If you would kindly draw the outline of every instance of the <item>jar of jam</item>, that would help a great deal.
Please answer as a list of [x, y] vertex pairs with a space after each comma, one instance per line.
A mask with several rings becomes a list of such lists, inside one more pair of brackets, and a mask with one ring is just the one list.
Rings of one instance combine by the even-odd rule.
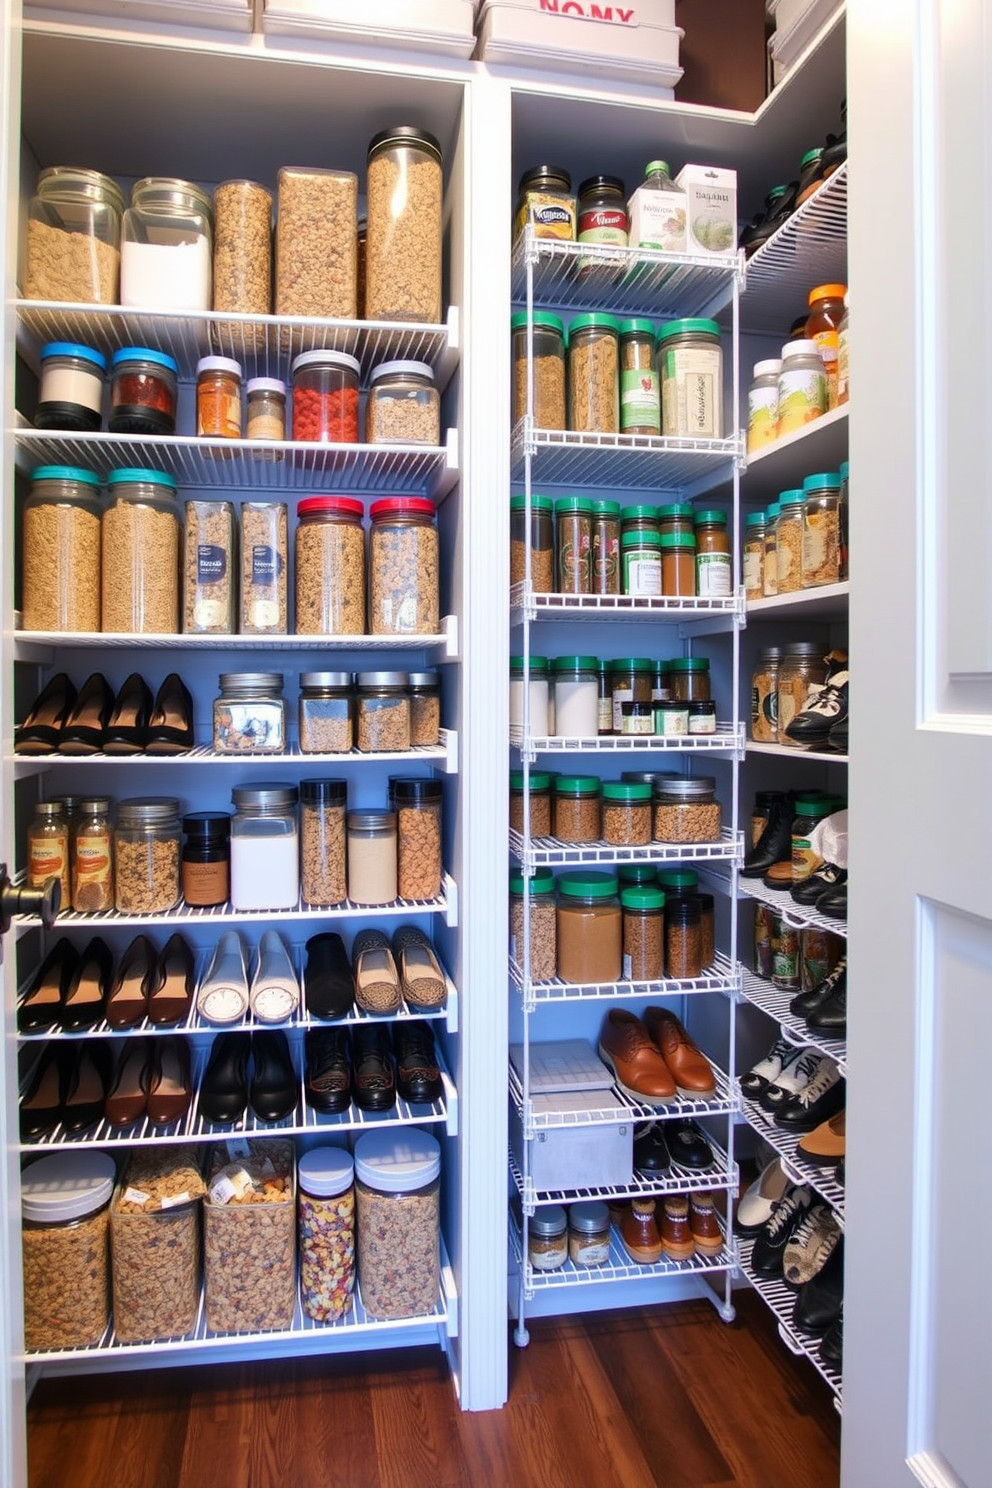
[[178, 364], [171, 356], [150, 348], [120, 348], [112, 354], [110, 365], [111, 394], [108, 427], [109, 432], [159, 435], [173, 435], [176, 427]]
[[[625, 187], [622, 179], [608, 175], [595, 175], [579, 183], [578, 194], [577, 240], [582, 243], [622, 248], [627, 248], [629, 226]], [[579, 274], [592, 274], [605, 269], [611, 277], [616, 271], [617, 260], [611, 255], [601, 253], [580, 257], [579, 262]]]
[[292, 363], [292, 437], [295, 442], [357, 443], [359, 436], [359, 360], [347, 353], [327, 350], [315, 350], [299, 354]]

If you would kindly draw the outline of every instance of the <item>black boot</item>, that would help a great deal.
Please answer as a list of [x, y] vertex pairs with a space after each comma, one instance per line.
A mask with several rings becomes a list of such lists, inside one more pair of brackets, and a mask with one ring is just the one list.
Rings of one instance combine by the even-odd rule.
[[779, 792], [762, 792], [768, 813], [764, 828], [757, 842], [746, 855], [742, 872], [744, 877], [761, 877], [773, 864], [791, 859], [792, 847], [792, 822], [794, 814], [794, 803], [791, 793]]

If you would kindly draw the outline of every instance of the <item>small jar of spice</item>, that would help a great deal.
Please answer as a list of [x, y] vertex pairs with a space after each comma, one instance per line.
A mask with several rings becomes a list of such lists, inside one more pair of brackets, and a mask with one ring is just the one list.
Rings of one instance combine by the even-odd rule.
[[182, 850], [181, 875], [183, 898], [186, 904], [194, 906], [215, 906], [228, 902], [230, 887], [230, 813], [215, 811], [199, 811], [183, 816], [182, 827], [185, 838]]
[[109, 432], [161, 435], [174, 435], [176, 424], [178, 365], [171, 356], [155, 350], [134, 347], [120, 349], [112, 354], [110, 365], [111, 394], [108, 426]]
[[[258, 377], [249, 380], [246, 386], [247, 406], [247, 419], [246, 432], [249, 440], [268, 441], [283, 441], [286, 437], [286, 385], [281, 380], [267, 377]], [[267, 458], [282, 458], [281, 452], [269, 452]]]
[[208, 438], [236, 439], [241, 437], [242, 421], [241, 394], [242, 371], [238, 361], [220, 356], [208, 356], [197, 361], [196, 376], [197, 435]]
[[92, 798], [81, 803], [79, 820], [70, 836], [72, 908], [79, 912], [94, 912], [112, 909], [114, 902], [114, 830], [109, 818], [110, 798]]

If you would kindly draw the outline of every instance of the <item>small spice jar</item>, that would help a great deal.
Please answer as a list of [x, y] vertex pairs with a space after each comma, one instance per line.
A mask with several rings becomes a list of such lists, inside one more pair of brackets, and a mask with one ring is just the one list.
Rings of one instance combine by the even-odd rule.
[[181, 866], [182, 895], [185, 903], [192, 906], [214, 906], [227, 903], [230, 891], [230, 814], [218, 811], [200, 811], [185, 815], [182, 820], [182, 828], [185, 838], [182, 849]]
[[[556, 975], [557, 956], [555, 888], [554, 875], [549, 867], [537, 867], [530, 879], [529, 921], [530, 929], [530, 980], [535, 981], [549, 981]], [[509, 887], [510, 929], [509, 952], [511, 961], [523, 970], [524, 956], [524, 875], [518, 869], [510, 872]]]
[[613, 984], [619, 979], [622, 969], [622, 915], [616, 874], [605, 872], [586, 871], [563, 874], [558, 881], [557, 929], [558, 973], [562, 980], [571, 984]]
[[44, 465], [35, 468], [31, 478], [31, 490], [24, 503], [22, 539], [22, 625], [26, 631], [95, 632], [100, 630], [101, 557], [101, 516], [100, 483], [96, 473], [77, 467]]
[[659, 660], [654, 665], [652, 680], [652, 686], [651, 699], [654, 704], [671, 700], [671, 692], [669, 680], [668, 662]]
[[365, 905], [384, 905], [393, 903], [397, 897], [397, 822], [395, 810], [352, 810], [347, 813], [347, 868], [349, 899], [354, 903]]
[[592, 504], [592, 592], [596, 594], [619, 594], [621, 590], [620, 563], [620, 503], [611, 500], [593, 499]]
[[689, 896], [670, 901], [665, 908], [665, 954], [667, 975], [677, 981], [701, 977], [703, 964], [702, 954], [701, 913], [698, 898]]
[[109, 1205], [114, 1189], [116, 1169], [111, 1154], [99, 1151], [59, 1151], [26, 1166], [21, 1176], [22, 1256], [24, 1286], [24, 1344], [28, 1352], [52, 1352], [89, 1347], [101, 1343], [110, 1319]]
[[664, 915], [666, 900], [666, 894], [655, 885], [631, 885], [622, 887], [620, 895], [623, 915], [623, 977], [632, 981], [659, 981], [664, 974]]
[[555, 502], [557, 592], [565, 594], [587, 594], [592, 592], [592, 501], [582, 497], [564, 497]]
[[71, 907], [70, 828], [60, 802], [36, 802], [34, 809], [34, 815], [27, 832], [27, 864], [26, 883], [29, 888], [40, 889], [53, 877], [59, 880], [62, 908]]
[[443, 874], [442, 855], [442, 829], [443, 783], [435, 779], [393, 779], [392, 792], [397, 815], [398, 845], [398, 896], [403, 899], [420, 901], [436, 899], [441, 891]]
[[364, 505], [361, 501], [349, 497], [320, 495], [301, 499], [297, 505], [297, 528], [295, 546], [295, 629], [297, 634], [324, 635], [363, 634], [366, 624]]
[[598, 735], [599, 709], [599, 679], [597, 659], [593, 656], [578, 655], [554, 658], [552, 666], [554, 692], [555, 724], [557, 736], [578, 739], [592, 739]]
[[[529, 778], [530, 836], [536, 838], [552, 836], [551, 805], [552, 778], [551, 773], [532, 771]], [[509, 818], [511, 830], [524, 833], [524, 771], [515, 770], [510, 772], [510, 793]]]
[[552, 165], [540, 165], [524, 172], [519, 179], [514, 225], [514, 238], [529, 224], [535, 237], [563, 241], [574, 241], [576, 229], [576, 198], [571, 189], [571, 177], [564, 168]]
[[774, 597], [777, 593], [777, 523], [781, 505], [776, 501], [768, 506], [765, 513], [764, 555], [762, 576], [764, 597]]
[[356, 747], [363, 752], [402, 752], [410, 749], [410, 702], [408, 692], [408, 673], [395, 671], [358, 672], [355, 677], [356, 721]]
[[231, 905], [234, 910], [277, 909], [296, 909], [299, 901], [299, 830], [297, 818], [298, 788], [287, 782], [260, 782], [232, 788], [232, 799], [235, 809], [231, 824]]
[[657, 510], [658, 531], [663, 535], [671, 535], [695, 537], [694, 514], [692, 506], [687, 503], [674, 503], [660, 506]]
[[660, 737], [687, 736], [689, 731], [689, 703], [669, 699], [664, 701], [653, 701], [653, 732]]
[[348, 892], [346, 865], [346, 829], [347, 783], [344, 779], [305, 779], [300, 781], [300, 843], [301, 863], [300, 890], [303, 901], [311, 905], [336, 905], [345, 900]]
[[613, 704], [613, 732], [620, 735], [623, 731], [623, 721], [622, 706], [624, 702], [651, 703], [653, 669], [654, 665], [650, 658], [617, 658], [611, 665], [611, 680]]
[[143, 914], [169, 912], [180, 902], [180, 813], [178, 800], [166, 797], [122, 799], [117, 806], [115, 909], [122, 914]]
[[353, 730], [351, 674], [347, 672], [305, 672], [300, 675], [300, 692], [298, 700], [298, 729], [301, 753], [345, 753], [351, 750], [353, 743]]
[[621, 735], [651, 735], [654, 731], [654, 704], [632, 701], [621, 703]]
[[370, 633], [392, 635], [425, 634], [436, 635], [439, 631], [439, 547], [435, 507], [432, 501], [415, 496], [378, 500], [370, 506], [368, 626]]
[[[554, 539], [553, 502], [550, 498], [531, 494], [530, 539], [531, 588], [533, 592], [545, 593], [554, 592]], [[510, 559], [510, 585], [523, 584], [526, 579], [526, 556], [528, 539], [525, 495], [515, 495], [510, 498], [511, 528]]]
[[367, 200], [366, 319], [437, 323], [442, 319], [442, 151], [436, 137], [411, 125], [399, 125], [376, 134], [370, 142], [367, 155]]
[[348, 353], [326, 350], [315, 350], [299, 354], [292, 363], [292, 439], [298, 442], [357, 443], [359, 436], [359, 360]]
[[645, 319], [630, 319], [619, 322], [619, 357], [620, 432], [630, 434], [657, 435], [661, 432], [660, 386], [655, 357], [656, 328], [652, 321]]
[[599, 736], [613, 735], [613, 709], [611, 663], [601, 659], [597, 664], [598, 682], [598, 722], [597, 731]]
[[312, 1149], [300, 1157], [298, 1165], [298, 1238], [300, 1261], [300, 1289], [303, 1311], [317, 1322], [332, 1322], [347, 1315], [352, 1308], [355, 1276], [355, 1216], [354, 1161], [351, 1155], [340, 1147], [323, 1146]]
[[763, 577], [766, 517], [764, 511], [748, 513], [746, 517], [742, 559], [745, 599], [749, 602], [760, 600], [764, 593]]
[[803, 746], [790, 739], [785, 730], [793, 717], [804, 708], [811, 686], [825, 682], [827, 674], [823, 642], [798, 642], [787, 644], [780, 664], [777, 681], [777, 741], [780, 745], [799, 749]]
[[752, 678], [751, 691], [751, 736], [756, 742], [773, 743], [778, 741], [778, 675], [783, 653], [779, 646], [771, 646], [759, 651]]
[[358, 1273], [365, 1310], [373, 1318], [393, 1319], [432, 1314], [438, 1305], [440, 1218], [439, 1200], [441, 1157], [439, 1142], [430, 1134], [411, 1126], [395, 1132], [383, 1129], [364, 1133], [355, 1144]]
[[839, 473], [823, 473], [807, 476], [803, 483], [805, 499], [801, 576], [803, 588], [837, 583], [840, 579], [840, 508], [841, 478]]
[[710, 678], [710, 663], [707, 657], [683, 657], [672, 659], [667, 663], [672, 699], [685, 702], [709, 701], [711, 697]]
[[70, 834], [70, 848], [72, 907], [77, 912], [89, 913], [112, 909], [114, 902], [114, 830], [110, 820], [110, 798], [94, 798], [81, 801], [79, 821], [73, 824]]
[[663, 590], [662, 538], [656, 533], [649, 532], [637, 533], [630, 532], [623, 535], [621, 541], [622, 593], [632, 597], [649, 598], [661, 595]]
[[287, 742], [286, 719], [286, 703], [283, 695], [283, 674], [274, 672], [245, 672], [241, 673], [221, 673], [219, 677], [220, 694], [213, 702], [213, 747], [220, 754], [256, 754], [285, 752]]
[[695, 516], [696, 567], [696, 592], [699, 597], [729, 597], [733, 591], [731, 561], [731, 546], [727, 526], [727, 513], [719, 510], [701, 510]]
[[111, 434], [174, 434], [178, 381], [178, 363], [164, 351], [153, 351], [146, 347], [122, 347], [110, 357], [110, 416], [106, 422]]
[[715, 780], [711, 777], [676, 776], [669, 778], [654, 794], [654, 840], [675, 843], [698, 843], [720, 841], [722, 826], [721, 804], [715, 799]]
[[694, 536], [678, 534], [667, 534], [660, 537], [662, 556], [662, 594], [668, 597], [690, 598], [696, 596], [696, 541]]
[[551, 312], [535, 311], [529, 321], [526, 310], [511, 315], [511, 341], [514, 372], [512, 417], [515, 425], [528, 412], [528, 328], [532, 337], [533, 355], [533, 419], [535, 428], [559, 430], [566, 429], [565, 333], [562, 320]]
[[[531, 654], [529, 661], [527, 693], [529, 701], [529, 730], [532, 737], [547, 737], [553, 730], [549, 728], [549, 709], [550, 705], [549, 682], [549, 661], [547, 657]], [[510, 655], [509, 722], [511, 729], [524, 729], [524, 690], [525, 676], [523, 656]]]
[[176, 503], [176, 481], [170, 474], [150, 469], [116, 469], [108, 475], [109, 500], [101, 522], [102, 573], [101, 628], [104, 632], [139, 634], [156, 633], [177, 634], [180, 621], [180, 595], [179, 574], [181, 523]]
[[437, 748], [440, 742], [441, 695], [440, 674], [434, 671], [408, 673], [408, 691], [410, 706], [410, 727], [411, 747]]
[[755, 363], [753, 370], [753, 379], [748, 394], [747, 452], [753, 454], [774, 442], [778, 436], [778, 414], [780, 359], [766, 359]]
[[685, 705], [687, 709], [688, 735], [706, 735], [715, 734], [717, 727], [715, 702], [710, 701], [694, 701]]
[[196, 367], [196, 386], [197, 436], [215, 439], [236, 439], [241, 437], [242, 423], [241, 389], [242, 371], [240, 364], [233, 359], [221, 356], [208, 356], [198, 360]]
[[94, 431], [100, 429], [103, 383], [108, 361], [102, 353], [86, 346], [69, 342], [51, 342], [42, 347], [39, 356], [41, 372], [38, 402], [33, 424], [36, 428], [72, 431]]
[[[247, 382], [245, 391], [247, 400], [246, 433], [248, 439], [258, 441], [281, 441], [286, 439], [286, 384], [279, 379], [267, 377], [255, 377]], [[277, 460], [282, 458], [282, 451], [265, 453], [263, 457]]]
[[804, 427], [828, 411], [829, 399], [826, 371], [815, 342], [807, 338], [787, 342], [782, 349], [782, 361], [779, 376], [777, 437], [782, 437]]
[[242, 634], [286, 634], [288, 621], [288, 519], [286, 503], [262, 501], [244, 501], [241, 507], [241, 598], [240, 629]]
[[568, 330], [568, 345], [569, 429], [578, 432], [617, 433], [619, 425], [618, 367], [619, 363], [619, 321], [611, 315], [596, 312], [573, 317]]
[[436, 446], [440, 444], [440, 398], [431, 367], [425, 362], [400, 360], [383, 363], [373, 368], [370, 374], [365, 420], [365, 441], [370, 444], [410, 444]]
[[554, 783], [554, 822], [553, 835], [560, 841], [572, 844], [586, 844], [598, 842], [601, 836], [600, 782], [596, 776], [570, 776], [560, 775]]
[[779, 498], [780, 511], [776, 524], [776, 588], [778, 594], [797, 592], [802, 589], [804, 522], [806, 499], [802, 489], [782, 491]]
[[538, 1271], [554, 1271], [564, 1265], [569, 1256], [568, 1223], [565, 1209], [559, 1205], [550, 1205], [539, 1209], [528, 1219], [528, 1259], [532, 1268]]
[[650, 844], [652, 827], [652, 789], [650, 784], [643, 782], [613, 782], [602, 784], [602, 840], [612, 846], [643, 846]]
[[609, 1261], [610, 1245], [610, 1229], [609, 1212], [606, 1204], [600, 1201], [590, 1201], [570, 1204], [568, 1214], [568, 1246], [569, 1258], [576, 1267], [591, 1267], [604, 1265]]
[[674, 321], [662, 327], [657, 338], [662, 394], [662, 430], [665, 435], [687, 438], [718, 439], [723, 436], [723, 359], [720, 326], [710, 319], [691, 318]]

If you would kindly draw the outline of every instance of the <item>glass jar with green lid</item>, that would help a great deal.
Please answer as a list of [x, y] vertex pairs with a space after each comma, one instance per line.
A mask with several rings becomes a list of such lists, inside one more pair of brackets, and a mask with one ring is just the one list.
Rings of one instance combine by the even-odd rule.
[[576, 432], [617, 433], [619, 425], [619, 321], [612, 315], [596, 312], [575, 316], [568, 327], [568, 345], [569, 429]]
[[836, 810], [834, 799], [828, 796], [815, 796], [799, 795], [795, 803], [791, 834], [792, 884], [796, 884], [808, 877], [822, 865], [825, 859], [813, 849], [809, 836], [817, 824]]
[[591, 498], [570, 496], [555, 500], [555, 513], [557, 564], [557, 592], [565, 594], [586, 594], [592, 592], [592, 522], [593, 510]]
[[666, 940], [665, 955], [667, 975], [675, 980], [685, 980], [697, 978], [701, 975], [703, 966], [702, 946], [701, 908], [698, 896], [686, 896], [666, 904], [665, 921]]
[[[531, 655], [529, 659], [528, 679], [529, 712], [529, 728], [532, 736], [544, 737], [554, 731], [550, 726], [549, 661], [547, 657]], [[524, 688], [525, 672], [524, 657], [520, 655], [510, 655], [509, 722], [511, 728], [523, 729], [524, 725]]]
[[24, 503], [22, 541], [22, 623], [24, 630], [53, 632], [100, 631], [101, 557], [101, 513], [100, 480], [93, 471], [73, 466], [45, 465], [36, 467], [31, 476], [31, 490]]
[[554, 783], [554, 836], [560, 841], [571, 844], [590, 844], [601, 840], [601, 783], [597, 776], [572, 776], [560, 775]]
[[557, 921], [558, 975], [569, 984], [609, 984], [618, 981], [622, 970], [622, 914], [619, 896], [619, 881], [613, 872], [583, 871], [563, 874], [558, 881]]
[[674, 534], [695, 537], [693, 507], [687, 503], [664, 504], [657, 508], [658, 529], [663, 536]]
[[561, 738], [582, 739], [595, 739], [598, 733], [599, 693], [598, 661], [595, 656], [574, 655], [555, 658], [552, 667], [556, 735]]
[[665, 892], [668, 900], [695, 895], [698, 888], [699, 880], [698, 872], [691, 869], [662, 869], [657, 871], [656, 877], [659, 885]]
[[566, 424], [565, 334], [562, 320], [551, 312], [535, 311], [529, 321], [526, 310], [511, 315], [512, 356], [514, 369], [513, 396], [513, 423], [524, 417], [528, 408], [528, 327], [532, 325], [533, 367], [533, 408], [534, 426], [543, 429], [564, 429]]
[[762, 577], [764, 597], [774, 597], [777, 593], [777, 522], [780, 511], [780, 504], [776, 501], [767, 507], [765, 515], [764, 555]]
[[647, 782], [610, 781], [602, 784], [602, 839], [612, 846], [646, 846], [651, 842], [652, 819], [652, 786]]
[[613, 710], [611, 662], [599, 659], [597, 666], [598, 676], [598, 723], [597, 732], [600, 736], [613, 734]]
[[662, 592], [662, 540], [659, 534], [647, 531], [637, 532], [623, 533], [621, 539], [622, 593], [630, 597], [645, 598], [658, 597]]
[[655, 505], [639, 504], [622, 507], [620, 514], [621, 524], [620, 530], [621, 542], [624, 536], [635, 535], [655, 535], [659, 534], [658, 509]]
[[24, 294], [26, 299], [90, 304], [113, 305], [119, 303], [120, 271], [120, 236], [125, 197], [114, 180], [94, 170], [55, 166], [41, 170], [28, 213], [26, 264]]
[[611, 682], [613, 705], [613, 733], [619, 735], [622, 731], [622, 704], [629, 701], [650, 703], [654, 663], [650, 658], [633, 657], [615, 659], [611, 664]]
[[710, 680], [710, 666], [709, 659], [705, 657], [685, 657], [669, 660], [668, 667], [673, 700], [686, 702], [707, 701], [711, 699]]
[[153, 633], [179, 633], [179, 573], [181, 522], [176, 500], [177, 483], [173, 476], [157, 469], [114, 469], [108, 476], [109, 499], [101, 523], [102, 571], [101, 627], [104, 632], [140, 634]]
[[671, 696], [667, 661], [659, 661], [654, 664], [652, 683], [652, 690], [651, 699], [652, 703], [669, 701]]
[[667, 597], [677, 597], [690, 598], [696, 596], [696, 545], [695, 536], [674, 533], [661, 536], [662, 560], [662, 593]]
[[[530, 976], [531, 981], [548, 981], [556, 975], [556, 926], [555, 881], [552, 869], [538, 866], [529, 880]], [[512, 870], [509, 879], [510, 941], [510, 958], [522, 971], [524, 960], [525, 895], [524, 874], [519, 870]]]
[[746, 601], [751, 602], [761, 599], [764, 593], [763, 578], [766, 518], [765, 512], [751, 512], [746, 516], [743, 549], [743, 579]]
[[656, 887], [658, 882], [658, 874], [654, 863], [638, 863], [626, 863], [619, 865], [617, 870], [622, 893], [624, 888], [634, 886], [645, 886]]
[[837, 472], [814, 474], [806, 477], [803, 483], [805, 501], [802, 558], [802, 588], [815, 587], [840, 582], [840, 513], [841, 475]]
[[802, 588], [804, 519], [806, 499], [803, 489], [791, 489], [781, 493], [779, 499], [780, 512], [776, 522], [776, 585], [778, 594], [797, 592]]
[[[552, 775], [548, 772], [531, 771], [529, 779], [530, 837], [548, 837], [552, 836], [551, 815]], [[510, 796], [509, 813], [511, 830], [524, 834], [524, 771], [513, 769], [510, 773]]]
[[722, 339], [719, 325], [713, 319], [689, 318], [670, 322], [660, 329], [657, 340], [662, 394], [662, 432], [668, 436], [699, 439], [720, 439], [723, 434], [723, 370]]
[[619, 502], [603, 499], [593, 499], [592, 534], [592, 592], [600, 595], [620, 593], [620, 556], [621, 510]]
[[[532, 494], [529, 539], [530, 543], [531, 589], [538, 593], [554, 592], [554, 540], [553, 501], [548, 497]], [[525, 496], [521, 494], [510, 497], [511, 529], [510, 558], [510, 585], [525, 583], [528, 534]]]
[[731, 546], [728, 531], [728, 514], [723, 510], [706, 509], [696, 513], [694, 522], [696, 545], [696, 590], [699, 597], [729, 597], [733, 591], [731, 568]]
[[651, 320], [636, 318], [621, 320], [619, 330], [619, 354], [620, 432], [631, 434], [658, 435], [661, 431], [660, 387], [655, 358], [655, 326]]
[[666, 894], [656, 885], [630, 885], [621, 887], [621, 900], [623, 924], [623, 977], [633, 981], [656, 981], [664, 975], [664, 917]]

